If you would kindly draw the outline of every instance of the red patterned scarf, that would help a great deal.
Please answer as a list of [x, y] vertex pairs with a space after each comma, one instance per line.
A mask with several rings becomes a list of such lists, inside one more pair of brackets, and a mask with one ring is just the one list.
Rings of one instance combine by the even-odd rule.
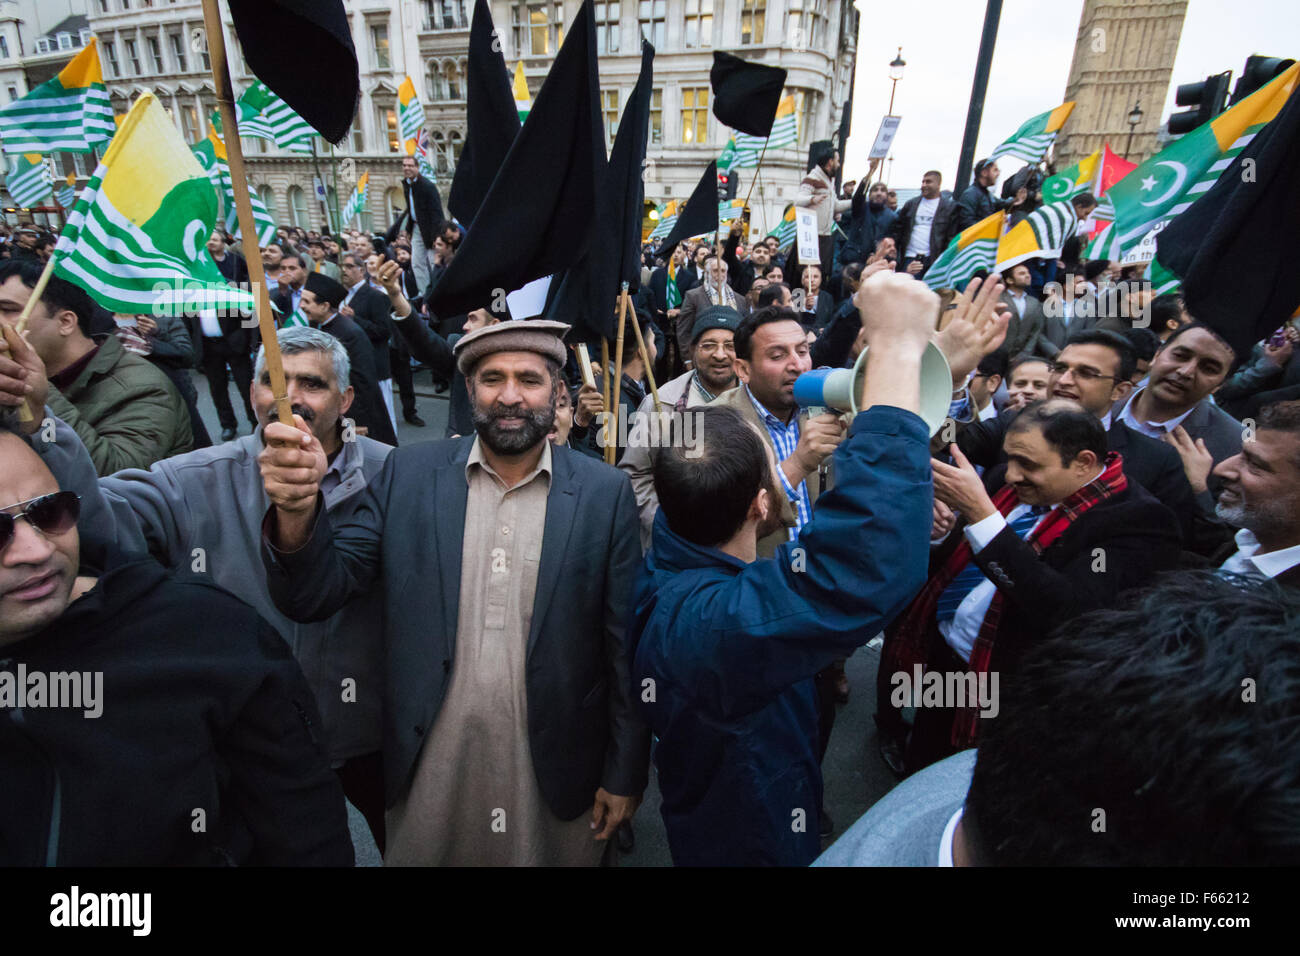
[[[957, 546], [892, 626], [882, 654], [881, 666], [888, 673], [912, 673], [914, 665], [928, 666], [926, 635], [935, 615], [940, 596], [973, 558], [972, 548], [963, 535]], [[1122, 456], [1111, 451], [1106, 458], [1103, 473], [1064, 500], [1043, 519], [1026, 540], [1039, 555], [1091, 508], [1125, 490], [1128, 483], [1123, 471]], [[988, 671], [1003, 604], [1003, 593], [997, 590], [983, 620], [970, 657], [969, 669], [977, 675]], [[972, 703], [958, 711], [953, 727], [952, 744], [960, 749], [972, 746], [976, 738], [979, 719], [978, 703]], [[1021, 503], [1013, 486], [1005, 485], [993, 496], [992, 503], [1004, 517]]]

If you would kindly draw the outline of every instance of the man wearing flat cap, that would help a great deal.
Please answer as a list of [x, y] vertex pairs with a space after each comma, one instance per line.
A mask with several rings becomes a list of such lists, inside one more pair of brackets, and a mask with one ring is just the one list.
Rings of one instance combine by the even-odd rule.
[[339, 313], [338, 309], [348, 293], [341, 283], [321, 273], [308, 273], [298, 307], [311, 325], [337, 337], [348, 353], [351, 365], [350, 383], [356, 396], [348, 413], [357, 426], [366, 428], [366, 436], [392, 446], [397, 446], [397, 437], [378, 382], [373, 347], [365, 332], [350, 318]]
[[336, 524], [318, 502], [325, 458], [309, 431], [268, 425], [261, 472], [272, 504], [265, 521], [263, 554], [271, 597], [294, 620], [314, 620], [332, 613], [356, 593], [381, 588], [385, 605], [386, 691], [383, 740], [388, 836], [386, 863], [397, 865], [588, 865], [598, 863], [618, 826], [634, 812], [647, 781], [649, 735], [633, 709], [624, 623], [639, 558], [633, 490], [624, 474], [578, 452], [548, 442], [565, 359], [563, 322], [507, 321], [466, 334], [454, 351], [469, 392], [476, 435], [404, 447], [393, 452], [356, 512]]

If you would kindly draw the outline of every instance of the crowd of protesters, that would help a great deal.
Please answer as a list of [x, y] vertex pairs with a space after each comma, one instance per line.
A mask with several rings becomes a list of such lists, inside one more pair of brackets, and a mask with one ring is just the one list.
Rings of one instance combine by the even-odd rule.
[[[587, 381], [564, 320], [538, 304], [438, 316], [427, 302], [466, 234], [409, 159], [405, 211], [385, 235], [283, 228], [260, 250], [295, 424], [281, 423], [258, 334], [237, 316], [111, 316], [70, 283], [50, 278], [20, 335], [15, 330], [55, 240], [28, 226], [0, 240], [0, 773], [0, 863], [32, 865], [293, 863], [351, 864], [344, 798], [361, 812], [387, 864], [602, 864], [631, 849], [653, 759], [672, 860], [686, 865], [1011, 864], [1232, 864], [1300, 861], [1300, 596], [1300, 332], [1288, 325], [1241, 356], [1215, 330], [1114, 263], [1081, 260], [1079, 245], [936, 294], [920, 281], [957, 231], [1002, 207], [1018, 218], [1042, 200], [1035, 179], [1013, 179], [999, 198], [997, 163], [978, 163], [974, 182], [954, 198], [933, 170], [903, 205], [885, 183], [840, 183], [838, 153], [815, 143], [795, 202], [817, 212], [818, 262], [735, 224], [718, 235], [663, 248], [649, 242], [622, 352]], [[903, 781], [832, 845], [820, 766], [850, 687], [844, 659], [879, 636], [873, 751]], [[799, 406], [793, 385], [813, 367], [849, 368], [861, 359], [855, 413]], [[445, 438], [397, 447], [397, 418], [421, 428], [413, 377], [424, 368], [449, 402]], [[952, 371], [949, 418], [934, 436], [920, 417], [922, 354], [935, 345]], [[99, 715], [57, 701], [55, 674], [100, 675]], [[249, 282], [247, 252], [218, 229], [206, 249], [228, 282]], [[221, 429], [211, 437], [199, 416], [192, 369], [205, 375]], [[598, 376], [620, 370], [618, 408], [608, 408]], [[1094, 807], [1107, 807], [1108, 826], [1088, 827]]]

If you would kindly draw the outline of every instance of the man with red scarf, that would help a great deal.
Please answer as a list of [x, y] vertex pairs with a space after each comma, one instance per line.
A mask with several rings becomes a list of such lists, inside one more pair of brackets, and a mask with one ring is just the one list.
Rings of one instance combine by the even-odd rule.
[[1112, 606], [1118, 592], [1145, 584], [1158, 572], [1175, 568], [1181, 544], [1173, 512], [1124, 475], [1122, 456], [1108, 451], [1102, 423], [1073, 401], [1054, 398], [1029, 407], [1010, 423], [1003, 446], [1008, 458], [1004, 482], [991, 496], [978, 474], [954, 444], [949, 447], [955, 464], [933, 462], [937, 530], [949, 532], [933, 549], [928, 583], [887, 631], [881, 666], [895, 692], [888, 705], [917, 707], [905, 754], [905, 767], [910, 773], [977, 742], [982, 720], [996, 717], [997, 703], [964, 691], [1012, 680], [1022, 652], [1064, 622], [1092, 609]]

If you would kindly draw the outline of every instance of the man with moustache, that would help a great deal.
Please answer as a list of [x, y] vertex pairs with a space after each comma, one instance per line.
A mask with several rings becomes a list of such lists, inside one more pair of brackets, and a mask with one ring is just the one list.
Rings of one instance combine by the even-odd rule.
[[[113, 551], [148, 553], [166, 568], [195, 572], [247, 602], [288, 641], [317, 699], [330, 759], [348, 798], [365, 816], [381, 852], [384, 848], [382, 768], [379, 755], [382, 679], [380, 631], [383, 609], [377, 593], [358, 594], [332, 615], [313, 623], [296, 623], [279, 612], [268, 593], [260, 559], [261, 526], [268, 504], [257, 461], [264, 444], [263, 429], [277, 417], [263, 350], [259, 352], [250, 398], [260, 425], [254, 433], [225, 444], [165, 459], [147, 470], [127, 469], [97, 480], [94, 465], [73, 429], [55, 417], [54, 441], [29, 441], [62, 488], [77, 493], [81, 502], [82, 555], [92, 564], [104, 567]], [[347, 354], [339, 340], [319, 330], [298, 326], [277, 331], [291, 407], [317, 438], [329, 464], [322, 486], [325, 509], [342, 521], [358, 508], [365, 486], [376, 477], [392, 447], [359, 435], [344, 441], [342, 419], [353, 402]], [[39, 359], [21, 345], [10, 358], [32, 371], [29, 378], [40, 386]], [[0, 405], [21, 396], [0, 379]], [[44, 406], [39, 386], [31, 399], [36, 407]]]
[[398, 865], [594, 865], [610, 838], [635, 810], [647, 781], [649, 734], [634, 712], [623, 621], [639, 559], [634, 499], [625, 475], [549, 439], [565, 356], [564, 323], [536, 320], [500, 322], [463, 336], [455, 354], [469, 389], [476, 435], [395, 450], [352, 518], [337, 522], [318, 502], [327, 460], [320, 442], [307, 428], [270, 424], [261, 460], [264, 483], [273, 505], [266, 515], [263, 555], [271, 595], [286, 616], [311, 621], [331, 614], [358, 593], [378, 592], [384, 603], [385, 693], [384, 750], [389, 841], [386, 862]]

